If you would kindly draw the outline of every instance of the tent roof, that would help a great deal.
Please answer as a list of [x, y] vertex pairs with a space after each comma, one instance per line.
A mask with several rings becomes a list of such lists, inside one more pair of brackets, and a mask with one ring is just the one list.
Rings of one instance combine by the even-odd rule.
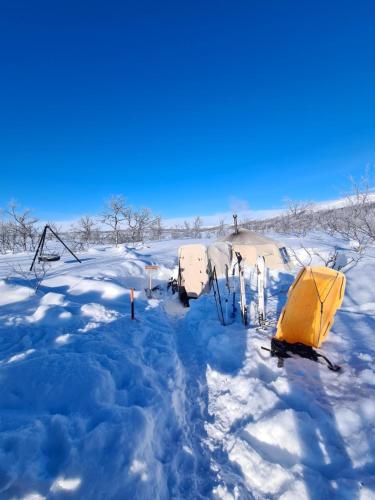
[[238, 233], [233, 232], [220, 239], [219, 241], [224, 241], [236, 244], [243, 245], [254, 245], [252, 246], [258, 245], [271, 244], [275, 245], [280, 246], [279, 242], [265, 236], [249, 230], [243, 228], [239, 228]]

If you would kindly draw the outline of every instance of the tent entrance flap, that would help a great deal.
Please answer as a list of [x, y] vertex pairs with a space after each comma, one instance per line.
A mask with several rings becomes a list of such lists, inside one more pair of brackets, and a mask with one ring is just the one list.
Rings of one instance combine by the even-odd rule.
[[334, 317], [337, 310], [341, 305], [343, 299], [346, 279], [343, 273], [326, 267], [307, 267], [301, 270], [288, 292], [288, 298], [278, 322], [276, 338], [293, 344], [299, 342], [314, 347], [319, 347], [326, 338], [334, 322]]

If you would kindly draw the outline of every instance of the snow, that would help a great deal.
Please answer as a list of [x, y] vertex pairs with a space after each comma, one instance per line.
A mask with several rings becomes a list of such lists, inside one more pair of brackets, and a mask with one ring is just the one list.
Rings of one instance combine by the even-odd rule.
[[81, 478], [75, 478], [67, 479], [63, 477], [56, 479], [52, 485], [50, 491], [54, 493], [61, 490], [66, 491], [73, 491], [80, 487], [81, 482]]
[[[375, 304], [375, 249], [347, 274], [347, 289], [344, 301], [323, 349], [326, 356], [343, 367], [341, 373], [330, 372], [325, 365], [302, 359], [287, 359], [283, 368], [261, 347], [268, 347], [293, 276], [283, 272], [269, 272], [267, 299], [269, 327], [261, 332], [252, 320], [249, 328], [243, 328], [239, 315], [226, 327], [218, 322], [213, 295], [203, 296], [185, 310], [166, 288], [166, 280], [176, 275], [177, 251], [181, 241], [161, 241], [136, 248], [100, 246], [80, 254], [82, 265], [69, 259], [52, 264], [38, 292], [34, 294], [31, 281], [13, 271], [19, 266], [26, 269], [31, 255], [0, 256], [0, 480], [0, 498], [23, 499], [85, 498], [112, 499], [134, 498], [183, 499], [210, 498], [233, 499], [375, 498], [375, 366], [374, 362]], [[327, 253], [334, 244], [345, 254], [345, 244], [320, 235], [311, 235], [303, 241], [305, 247]], [[161, 267], [154, 275], [154, 282], [162, 291], [151, 299], [146, 298], [147, 274], [143, 266], [154, 263]], [[136, 320], [130, 319], [130, 287], [136, 290]], [[248, 298], [254, 297], [254, 272], [247, 270]], [[299, 241], [289, 237], [285, 242], [303, 255]], [[220, 283], [223, 298], [226, 294], [224, 284]]]
[[33, 291], [29, 287], [19, 286], [17, 287], [9, 285], [3, 280], [0, 280], [0, 307], [9, 304], [14, 303], [25, 300], [33, 295]]

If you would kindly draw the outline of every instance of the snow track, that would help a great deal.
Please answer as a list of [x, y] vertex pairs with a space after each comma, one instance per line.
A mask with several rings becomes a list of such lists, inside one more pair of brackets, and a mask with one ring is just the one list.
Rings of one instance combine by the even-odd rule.
[[210, 336], [209, 325], [216, 330], [222, 328], [215, 317], [215, 311], [213, 303], [213, 296], [199, 299], [210, 303], [210, 314], [203, 320], [201, 314], [196, 309], [197, 303], [191, 302], [191, 308], [186, 316], [176, 323], [177, 343], [178, 353], [185, 371], [185, 386], [186, 396], [185, 411], [188, 424], [187, 429], [191, 450], [196, 458], [195, 473], [195, 492], [189, 491], [184, 492], [183, 498], [209, 498], [213, 492], [218, 491], [224, 484], [225, 490], [241, 498], [253, 498], [247, 490], [242, 479], [242, 475], [236, 466], [229, 460], [227, 452], [223, 448], [222, 443], [214, 443], [209, 437], [207, 431], [207, 424], [213, 419], [209, 412], [209, 388], [207, 378], [207, 364], [209, 360], [208, 351], [208, 341]]

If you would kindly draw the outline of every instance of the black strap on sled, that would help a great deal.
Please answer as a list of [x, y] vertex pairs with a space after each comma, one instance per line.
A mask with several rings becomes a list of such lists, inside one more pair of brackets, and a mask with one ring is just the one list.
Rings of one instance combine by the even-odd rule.
[[340, 370], [340, 366], [333, 364], [327, 357], [316, 351], [310, 346], [305, 345], [301, 343], [292, 344], [285, 341], [272, 338], [271, 343], [271, 349], [264, 347], [261, 348], [270, 352], [272, 357], [278, 357], [278, 366], [282, 367], [284, 363], [284, 359], [292, 357], [295, 355], [312, 360], [313, 361], [318, 362], [319, 358], [321, 358], [327, 363], [327, 367], [332, 371], [336, 372]]
[[171, 277], [169, 281], [168, 282], [167, 286], [167, 290], [171, 289], [173, 295], [174, 294], [177, 292], [178, 292], [178, 288], [179, 288], [177, 279]]

